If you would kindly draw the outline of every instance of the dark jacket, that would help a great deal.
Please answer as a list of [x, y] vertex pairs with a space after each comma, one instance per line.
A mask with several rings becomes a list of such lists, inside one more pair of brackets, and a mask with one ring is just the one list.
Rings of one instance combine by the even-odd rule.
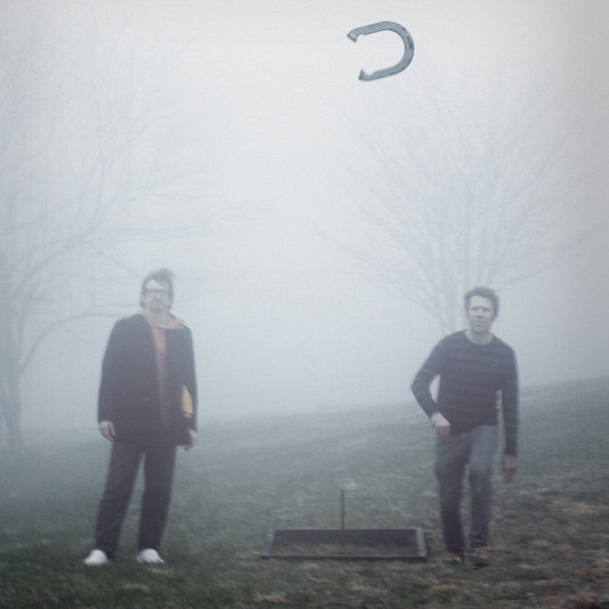
[[[188, 429], [196, 430], [196, 417], [197, 395], [193, 343], [190, 329], [185, 326], [166, 330], [168, 393], [170, 397], [171, 422], [169, 427], [163, 427], [162, 422], [155, 349], [151, 329], [147, 320], [140, 313], [118, 321], [111, 332], [103, 361], [98, 404], [98, 421], [111, 421], [114, 425], [117, 439], [140, 443], [156, 442], [164, 438], [177, 445], [186, 444], [188, 440]], [[189, 413], [188, 402], [192, 405]]]

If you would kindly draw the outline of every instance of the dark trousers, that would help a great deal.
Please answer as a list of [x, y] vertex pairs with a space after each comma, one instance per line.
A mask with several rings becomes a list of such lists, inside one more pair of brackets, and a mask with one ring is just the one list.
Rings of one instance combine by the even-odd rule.
[[471, 523], [469, 531], [469, 544], [471, 548], [487, 546], [489, 541], [489, 528], [492, 504], [492, 484], [493, 460], [497, 445], [498, 435], [497, 426], [479, 426], [468, 432], [457, 436], [437, 439], [435, 471], [439, 485], [440, 512], [442, 521], [444, 542], [448, 551], [460, 554], [464, 554], [464, 542], [461, 517], [461, 506], [465, 469], [469, 465], [468, 476], [471, 493]]
[[143, 446], [115, 439], [112, 448], [106, 485], [99, 507], [96, 525], [96, 549], [103, 550], [110, 559], [115, 555], [123, 523], [142, 457], [144, 458], [144, 491], [142, 500], [138, 544], [138, 550], [149, 548], [159, 550], [168, 515], [176, 457], [176, 446], [168, 443], [161, 443]]

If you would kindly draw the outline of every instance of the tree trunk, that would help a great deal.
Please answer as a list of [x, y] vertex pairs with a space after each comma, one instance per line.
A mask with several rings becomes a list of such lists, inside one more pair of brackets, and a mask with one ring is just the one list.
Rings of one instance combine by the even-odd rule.
[[18, 449], [22, 447], [24, 443], [21, 414], [21, 405], [20, 376], [14, 365], [9, 365], [4, 372], [5, 379], [0, 408], [5, 425], [8, 443], [10, 449]]
[[12, 404], [3, 404], [2, 413], [6, 428], [9, 449], [18, 449], [22, 448], [24, 444], [23, 433], [21, 423], [21, 415], [20, 408], [16, 407]]

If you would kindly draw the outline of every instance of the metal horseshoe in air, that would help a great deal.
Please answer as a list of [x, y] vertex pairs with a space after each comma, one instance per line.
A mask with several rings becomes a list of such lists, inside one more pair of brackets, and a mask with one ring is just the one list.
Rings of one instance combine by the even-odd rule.
[[392, 31], [398, 34], [402, 39], [404, 46], [404, 52], [400, 61], [393, 66], [375, 71], [370, 74], [361, 69], [358, 79], [367, 81], [374, 80], [396, 74], [404, 70], [411, 63], [414, 53], [414, 42], [408, 31], [402, 26], [394, 22], [384, 21], [353, 29], [346, 35], [355, 42], [360, 35], [366, 35], [382, 31]]

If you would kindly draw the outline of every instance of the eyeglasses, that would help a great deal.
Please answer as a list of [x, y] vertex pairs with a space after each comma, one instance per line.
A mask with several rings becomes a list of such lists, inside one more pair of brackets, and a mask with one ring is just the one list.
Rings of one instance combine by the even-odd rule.
[[160, 296], [168, 296], [169, 294], [169, 290], [165, 289], [161, 289], [151, 288], [150, 289], [146, 289], [145, 292], [147, 295]]

